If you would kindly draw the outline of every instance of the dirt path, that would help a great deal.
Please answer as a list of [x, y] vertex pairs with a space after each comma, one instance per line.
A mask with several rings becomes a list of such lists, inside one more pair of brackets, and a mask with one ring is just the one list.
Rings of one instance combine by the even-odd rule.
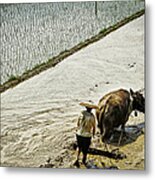
[[[79, 113], [82, 109], [79, 105], [79, 102], [91, 100], [95, 103], [97, 103], [101, 96], [110, 91], [121, 87], [129, 89], [131, 87], [135, 90], [144, 88], [144, 16], [141, 17], [126, 25], [97, 42], [83, 49], [66, 59], [55, 67], [47, 70], [36, 76], [1, 94], [1, 162], [3, 166], [9, 166], [38, 167], [46, 162], [50, 157], [50, 161], [53, 167], [72, 167], [72, 163], [75, 158], [75, 151], [71, 150], [70, 146], [75, 140], [74, 133], [75, 135], [76, 120]], [[135, 151], [135, 153], [141, 154], [139, 159], [143, 158], [142, 163], [138, 168], [141, 169], [144, 165], [144, 149], [143, 144], [144, 135], [142, 135], [137, 139], [141, 139], [141, 145], [139, 150], [139, 142]], [[144, 121], [144, 116], [141, 114], [135, 118], [131, 116], [129, 124], [138, 124]], [[123, 165], [119, 168], [134, 168], [129, 162], [129, 166], [124, 167]], [[95, 140], [94, 138], [94, 143], [98, 141], [97, 135]], [[133, 144], [127, 144], [124, 148], [131, 145]], [[95, 146], [100, 145], [96, 143]], [[137, 141], [132, 143], [137, 143]]]

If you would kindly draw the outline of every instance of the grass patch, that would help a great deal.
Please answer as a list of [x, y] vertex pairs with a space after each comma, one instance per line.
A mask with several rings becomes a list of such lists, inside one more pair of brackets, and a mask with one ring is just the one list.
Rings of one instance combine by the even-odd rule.
[[19, 76], [11, 75], [8, 80], [8, 82], [18, 80], [19, 78]]

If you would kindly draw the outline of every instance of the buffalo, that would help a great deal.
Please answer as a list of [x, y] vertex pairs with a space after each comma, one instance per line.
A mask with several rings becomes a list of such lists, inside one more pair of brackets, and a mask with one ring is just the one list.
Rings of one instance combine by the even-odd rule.
[[102, 139], [103, 142], [106, 143], [113, 133], [115, 128], [121, 127], [121, 133], [120, 137], [118, 141], [118, 145], [120, 145], [121, 139], [123, 135], [124, 132], [125, 134], [125, 125], [128, 120], [130, 115], [132, 111], [139, 111], [145, 113], [145, 99], [142, 94], [138, 91], [134, 92], [131, 88], [130, 91], [124, 89], [120, 89], [111, 92], [103, 96], [100, 100], [98, 104], [98, 108], [96, 111], [96, 115], [98, 123], [98, 127], [99, 127]]

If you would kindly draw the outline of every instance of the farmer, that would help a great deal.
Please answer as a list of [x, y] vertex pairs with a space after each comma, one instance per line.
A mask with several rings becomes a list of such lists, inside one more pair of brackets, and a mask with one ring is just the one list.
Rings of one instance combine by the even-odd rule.
[[95, 134], [96, 124], [95, 118], [92, 112], [90, 111], [93, 109], [97, 109], [98, 107], [98, 106], [87, 103], [83, 103], [83, 102], [79, 104], [87, 109], [84, 111], [82, 111], [78, 119], [77, 125], [78, 129], [76, 133], [77, 142], [78, 150], [77, 159], [75, 163], [73, 164], [76, 165], [78, 168], [79, 166], [79, 158], [81, 151], [83, 154], [83, 159], [82, 161], [85, 166], [86, 164], [86, 162], [88, 150], [91, 143], [91, 139], [93, 135], [93, 138]]

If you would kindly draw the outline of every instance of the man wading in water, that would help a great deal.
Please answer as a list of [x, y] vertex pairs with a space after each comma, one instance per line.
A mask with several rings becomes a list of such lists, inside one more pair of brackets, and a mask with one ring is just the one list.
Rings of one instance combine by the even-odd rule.
[[79, 104], [87, 109], [84, 111], [82, 111], [78, 119], [78, 124], [77, 122], [78, 129], [76, 134], [78, 150], [77, 159], [75, 163], [73, 164], [78, 167], [79, 167], [79, 159], [81, 151], [83, 153], [83, 157], [82, 161], [85, 166], [86, 164], [86, 162], [88, 150], [91, 143], [91, 139], [93, 135], [94, 138], [96, 127], [96, 123], [95, 118], [92, 112], [90, 111], [93, 109], [97, 109], [98, 107], [98, 106], [87, 103], [83, 103], [83, 102]]

